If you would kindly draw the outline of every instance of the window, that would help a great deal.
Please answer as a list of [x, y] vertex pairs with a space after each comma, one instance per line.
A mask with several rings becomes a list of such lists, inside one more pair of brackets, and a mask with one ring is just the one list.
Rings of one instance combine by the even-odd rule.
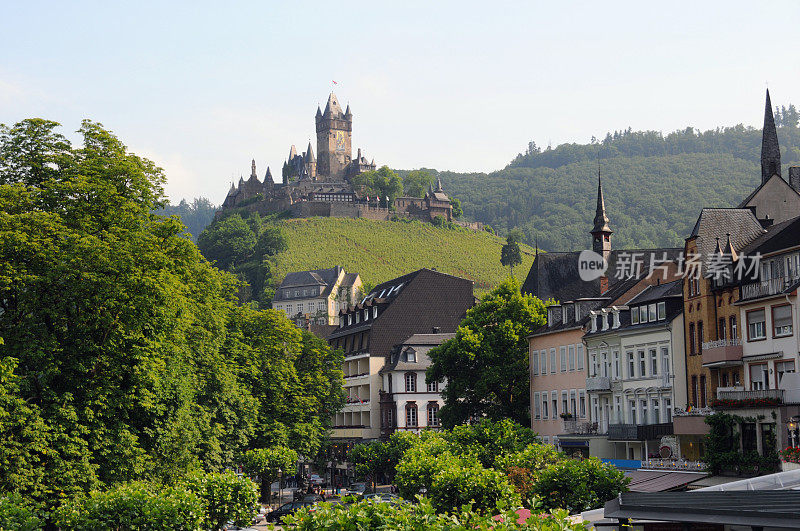
[[575, 369], [575, 346], [573, 345], [569, 345], [568, 347], [569, 371], [574, 371]]
[[772, 306], [772, 314], [773, 336], [776, 337], [782, 337], [791, 335], [793, 327], [792, 324], [792, 314], [790, 305]]
[[637, 354], [638, 354], [639, 364], [639, 372], [640, 370], [639, 376], [643, 378], [646, 374], [646, 365], [645, 354], [644, 350], [640, 350]]
[[577, 394], [576, 390], [571, 390], [570, 393], [570, 412], [574, 415], [572, 416], [577, 417], [578, 413], [577, 402]]
[[666, 313], [665, 302], [659, 302], [657, 305], [657, 318], [658, 320], [662, 320], [666, 319]]
[[538, 375], [539, 371], [539, 352], [537, 351], [533, 351], [531, 358], [531, 369], [532, 375]]
[[561, 392], [561, 413], [562, 415], [568, 413], [569, 411], [568, 396], [568, 392], [565, 390]]
[[657, 316], [656, 305], [655, 303], [648, 305], [648, 312], [649, 316], [648, 321], [653, 322], [657, 320]]
[[751, 390], [761, 390], [769, 388], [768, 381], [768, 367], [766, 363], [764, 364], [754, 364], [750, 365], [750, 384]]
[[435, 393], [439, 391], [438, 384], [438, 382], [430, 382], [432, 383], [427, 383], [427, 392], [431, 393]]
[[635, 376], [635, 369], [634, 354], [631, 350], [627, 353], [628, 359], [628, 378], [634, 378]]
[[661, 347], [662, 367], [662, 375], [666, 380], [670, 374], [670, 368], [669, 351], [667, 347]]
[[543, 391], [542, 395], [542, 399], [541, 403], [542, 407], [542, 419], [547, 419], [548, 417], [548, 393]]
[[632, 424], [636, 424], [637, 422], [636, 405], [635, 400], [631, 399], [628, 401], [629, 415], [630, 423]]
[[631, 323], [634, 324], [638, 324], [639, 322], [639, 309], [634, 307], [631, 311]]
[[701, 374], [700, 379], [700, 403], [701, 407], [707, 407], [706, 392], [706, 376]]
[[406, 361], [409, 362], [416, 362], [416, 351], [412, 348], [408, 348], [406, 351]]
[[411, 427], [418, 427], [417, 406], [415, 405], [407, 405], [406, 408], [406, 426]]
[[723, 317], [719, 319], [718, 323], [718, 327], [717, 336], [719, 340], [724, 340], [726, 337], [726, 319]]
[[646, 425], [650, 423], [649, 419], [647, 403], [647, 399], [640, 399], [639, 403], [641, 414], [640, 419], [641, 417], [641, 423]]
[[655, 398], [652, 401], [653, 417], [652, 422], [656, 424], [660, 422], [660, 404], [659, 399]]
[[650, 349], [649, 353], [651, 370], [650, 373], [651, 376], [657, 376], [658, 372], [658, 366], [657, 353], [656, 349]]
[[731, 316], [729, 320], [730, 326], [730, 339], [736, 339], [738, 333], [737, 326], [737, 321], [736, 316]]
[[764, 309], [759, 309], [761, 310], [747, 311], [748, 336], [748, 340], [751, 341], [764, 339], [766, 338], [765, 327], [765, 313]]
[[405, 392], [416, 392], [416, 384], [417, 378], [415, 373], [407, 373], [405, 376]]
[[535, 391], [533, 400], [534, 404], [534, 419], [540, 419], [541, 417], [541, 409], [539, 399], [540, 401], [540, 393]]
[[376, 306], [374, 307], [373, 308], [373, 319], [378, 317], [378, 307]]
[[776, 384], [776, 388], [780, 383], [782, 378], [785, 373], [795, 373], [795, 362], [792, 360], [775, 362]]
[[620, 353], [617, 351], [613, 351], [613, 360], [612, 377], [618, 380], [621, 376], [620, 371]]
[[566, 348], [565, 346], [561, 346], [559, 350], [560, 352], [560, 360], [561, 372], [566, 372], [567, 370], [567, 359]]
[[696, 353], [695, 329], [695, 324], [690, 322], [689, 327], [689, 337], [690, 355], [695, 355]]
[[303, 303], [299, 303], [297, 306], [297, 309], [298, 313], [303, 313], [303, 309], [304, 307]]
[[434, 403], [435, 404], [429, 404], [427, 408], [428, 418], [428, 426], [439, 426], [439, 419], [438, 417], [439, 405]]
[[581, 418], [586, 418], [586, 392], [583, 390], [579, 390], [578, 394], [579, 396], [579, 414]]
[[577, 344], [576, 347], [577, 369], [579, 371], [584, 369], [584, 349], [583, 344]]
[[551, 394], [551, 403], [552, 407], [551, 412], [551, 418], [556, 418], [558, 414], [558, 392], [556, 391], [552, 391]]
[[697, 375], [692, 375], [691, 380], [692, 405], [696, 407], [698, 406], [698, 396], [697, 379]]
[[557, 371], [556, 353], [556, 349], [551, 347], [550, 352], [550, 373], [556, 373]]
[[697, 330], [698, 336], [697, 343], [698, 351], [697, 349], [698, 354], [702, 353], [703, 348], [702, 345], [704, 341], [704, 323], [700, 320], [697, 324]]
[[671, 423], [672, 421], [672, 408], [671, 399], [667, 398], [666, 400], [665, 398], [665, 422], [667, 423]]
[[646, 323], [648, 320], [648, 313], [647, 306], [645, 305], [640, 307], [639, 308], [639, 319], [641, 323]]
[[546, 350], [542, 350], [539, 354], [540, 354], [540, 373], [544, 376], [547, 372], [547, 352]]
[[292, 313], [292, 305], [287, 303], [286, 310], [287, 315], [291, 315]]

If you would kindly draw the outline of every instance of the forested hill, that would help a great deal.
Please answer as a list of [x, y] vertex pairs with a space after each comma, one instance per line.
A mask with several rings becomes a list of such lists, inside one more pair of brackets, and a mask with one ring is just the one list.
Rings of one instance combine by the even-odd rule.
[[[552, 149], [541, 150], [532, 143], [504, 169], [489, 173], [434, 172], [442, 179], [447, 193], [460, 199], [467, 218], [487, 223], [502, 233], [519, 226], [529, 243], [537, 242], [545, 250], [566, 250], [584, 248], [589, 242], [588, 232], [594, 215], [599, 160], [607, 209], [614, 235], [613, 243], [616, 248], [682, 245], [703, 206], [729, 207], [738, 205], [760, 182], [760, 157], [761, 129], [739, 126], [698, 132], [690, 128], [665, 135], [655, 131], [610, 133], [602, 140], [587, 144], [564, 144]], [[776, 113], [785, 177], [788, 165], [800, 165], [800, 134], [797, 111], [791, 106]]]

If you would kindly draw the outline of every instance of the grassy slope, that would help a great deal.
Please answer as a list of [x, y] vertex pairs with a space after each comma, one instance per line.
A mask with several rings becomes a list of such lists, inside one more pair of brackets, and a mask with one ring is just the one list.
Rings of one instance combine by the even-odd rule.
[[[424, 267], [474, 280], [476, 293], [484, 293], [509, 276], [509, 270], [500, 265], [500, 250], [504, 240], [488, 233], [437, 228], [429, 224], [334, 218], [285, 219], [281, 224], [288, 242], [288, 250], [278, 256], [276, 278], [283, 278], [287, 272], [332, 267], [340, 264], [345, 270], [359, 273], [363, 281], [373, 285]], [[521, 283], [530, 269], [534, 256], [534, 249], [522, 245], [523, 263], [513, 271]]]

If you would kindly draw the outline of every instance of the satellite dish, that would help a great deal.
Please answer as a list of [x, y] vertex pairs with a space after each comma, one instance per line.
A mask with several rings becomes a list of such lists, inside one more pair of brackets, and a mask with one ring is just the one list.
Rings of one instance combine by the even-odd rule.
[[673, 452], [671, 447], [666, 445], [660, 447], [659, 452], [660, 457], [665, 459], [668, 458], [672, 457]]

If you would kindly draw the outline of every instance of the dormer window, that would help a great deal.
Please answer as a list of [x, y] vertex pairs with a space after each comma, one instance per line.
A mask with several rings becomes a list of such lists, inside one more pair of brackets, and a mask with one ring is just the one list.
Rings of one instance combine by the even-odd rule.
[[620, 311], [615, 309], [612, 314], [613, 318], [613, 321], [612, 328], [619, 328], [621, 324], [620, 321]]
[[630, 310], [631, 320], [631, 324], [636, 325], [634, 324], [639, 324], [639, 308], [635, 307]]
[[608, 330], [609, 326], [608, 320], [607, 318], [608, 314], [605, 310], [600, 313], [600, 317], [602, 321], [602, 326], [601, 330], [606, 331], [604, 330]]
[[350, 325], [352, 324], [352, 314], [348, 314], [347, 317], [347, 324]]
[[590, 311], [590, 331], [593, 332], [597, 332], [597, 315], [594, 311]]
[[403, 361], [407, 362], [411, 362], [413, 363], [417, 361], [416, 358], [416, 351], [412, 348], [408, 348], [404, 351], [403, 356]]
[[360, 312], [356, 311], [355, 314], [355, 322], [356, 324], [359, 323], [360, 319]]
[[373, 319], [377, 318], [378, 314], [378, 307], [376, 306], [374, 307], [373, 308]]

